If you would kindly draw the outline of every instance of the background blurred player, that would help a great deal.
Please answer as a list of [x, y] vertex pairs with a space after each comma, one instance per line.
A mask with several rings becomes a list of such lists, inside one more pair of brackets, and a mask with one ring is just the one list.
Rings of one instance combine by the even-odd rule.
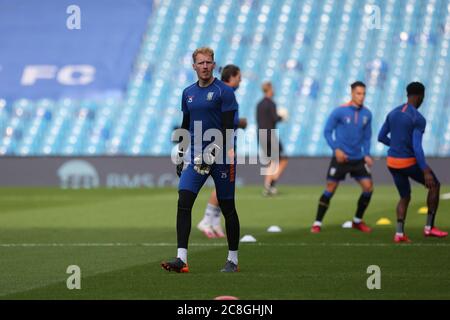
[[[227, 237], [229, 250], [228, 257], [222, 272], [238, 272], [238, 252], [240, 227], [235, 205], [235, 173], [236, 165], [234, 147], [234, 139], [235, 115], [238, 108], [233, 89], [214, 77], [213, 72], [215, 66], [213, 49], [207, 48], [199, 48], [193, 54], [193, 67], [198, 77], [198, 81], [185, 89], [182, 95], [183, 129], [188, 129], [191, 136], [191, 161], [184, 171], [182, 160], [177, 166], [177, 172], [180, 176], [177, 216], [177, 239], [178, 245], [177, 256], [174, 260], [161, 262], [162, 268], [168, 271], [183, 272], [188, 272], [187, 254], [188, 242], [191, 229], [191, 220], [192, 208], [198, 193], [209, 176], [213, 177], [217, 193], [218, 202], [225, 219]], [[224, 141], [210, 150], [211, 142], [202, 140], [204, 133], [210, 129], [220, 130]], [[201, 142], [198, 146], [199, 137], [195, 136], [194, 124], [197, 126], [201, 124]], [[186, 150], [180, 145], [179, 156], [182, 159]], [[224, 161], [216, 163], [217, 157], [221, 153]]]
[[428, 188], [428, 195], [427, 200], [428, 212], [424, 234], [427, 237], [445, 237], [449, 233], [440, 230], [434, 226], [435, 219], [439, 203], [440, 184], [434, 173], [427, 164], [422, 146], [422, 138], [425, 131], [426, 124], [426, 120], [418, 111], [424, 99], [425, 91], [424, 85], [418, 82], [412, 82], [407, 87], [407, 93], [408, 99], [407, 103], [396, 108], [389, 113], [379, 133], [378, 140], [389, 147], [387, 161], [388, 168], [392, 175], [400, 196], [400, 199], [397, 206], [397, 224], [396, 233], [394, 237], [394, 242], [411, 242], [404, 232], [404, 226], [411, 195], [410, 178], [424, 185]]
[[362, 193], [357, 204], [357, 209], [352, 223], [352, 227], [363, 232], [370, 232], [371, 228], [366, 225], [363, 221], [363, 216], [370, 202], [373, 191], [373, 185], [370, 167], [374, 164], [370, 154], [371, 126], [372, 117], [371, 112], [363, 105], [367, 88], [363, 82], [357, 81], [351, 85], [351, 101], [344, 105], [335, 109], [329, 117], [324, 131], [325, 137], [334, 154], [329, 167], [328, 172], [326, 189], [320, 198], [316, 218], [311, 230], [312, 233], [319, 233], [321, 230], [322, 222], [331, 200], [338, 186], [340, 181], [344, 181], [348, 172], [359, 183], [362, 189]]
[[[197, 226], [197, 228], [205, 234], [209, 238], [223, 238], [225, 235], [221, 225], [221, 212], [218, 200], [217, 199], [216, 188], [211, 193], [207, 206], [206, 205], [204, 216]], [[236, 91], [240, 85], [241, 79], [241, 72], [239, 67], [231, 64], [224, 67], [221, 72], [221, 80]], [[245, 129], [247, 125], [247, 120], [244, 118], [239, 118], [239, 114], [238, 109], [235, 115], [235, 127]]]
[[278, 122], [285, 120], [287, 118], [280, 116], [277, 112], [277, 107], [273, 99], [274, 95], [274, 90], [271, 82], [265, 82], [262, 86], [264, 97], [257, 105], [256, 119], [257, 118], [258, 133], [263, 129], [267, 130], [267, 134], [264, 134], [261, 141], [259, 134], [258, 137], [259, 145], [263, 153], [264, 157], [272, 157], [271, 150], [271, 143], [279, 143], [279, 160], [270, 160], [269, 172], [275, 172], [272, 174], [266, 175], [264, 179], [264, 186], [263, 195], [268, 196], [275, 195], [277, 194], [277, 190], [275, 186], [278, 180], [286, 168], [288, 163], [288, 159], [284, 152], [283, 147], [277, 136], [273, 136], [270, 130], [275, 129]]

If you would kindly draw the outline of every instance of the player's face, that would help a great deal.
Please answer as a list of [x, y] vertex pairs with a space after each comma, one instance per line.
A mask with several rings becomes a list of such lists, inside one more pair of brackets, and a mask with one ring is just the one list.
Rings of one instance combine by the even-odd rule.
[[352, 101], [358, 105], [358, 106], [362, 106], [364, 103], [366, 92], [365, 88], [361, 86], [358, 86], [352, 90]]
[[232, 76], [230, 79], [230, 86], [233, 88], [238, 88], [240, 84], [242, 79], [241, 78], [241, 74], [239, 70], [236, 75], [237, 76]]
[[420, 95], [418, 96], [417, 97], [417, 108], [419, 108], [422, 104], [424, 100], [424, 95]]
[[195, 64], [194, 62], [193, 67], [196, 72], [199, 79], [206, 82], [210, 80], [213, 76], [213, 71], [215, 67], [215, 63], [210, 55], [199, 53], [198, 55], [197, 53]]

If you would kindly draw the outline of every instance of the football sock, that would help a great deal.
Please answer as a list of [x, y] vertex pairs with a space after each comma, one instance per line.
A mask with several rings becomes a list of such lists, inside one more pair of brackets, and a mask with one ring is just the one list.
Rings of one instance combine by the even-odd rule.
[[316, 222], [320, 222], [322, 221], [329, 206], [330, 201], [333, 195], [333, 193], [326, 191], [324, 191], [319, 201], [319, 204], [317, 213], [316, 218]]
[[214, 219], [217, 214], [218, 211], [219, 215], [220, 218], [220, 208], [209, 203], [208, 203], [206, 208], [205, 210], [205, 214], [203, 220], [204, 223], [208, 225], [213, 225], [213, 223]]
[[356, 222], [354, 219], [355, 223], [360, 223], [366, 210], [370, 202], [372, 196], [372, 192], [363, 192], [360, 197], [358, 201], [357, 210], [355, 216], [356, 218], [360, 219], [359, 222]]
[[231, 261], [232, 262], [236, 265], [238, 265], [238, 251], [230, 251], [232, 250], [228, 251], [228, 256], [227, 260]]
[[177, 251], [177, 258], [179, 258], [185, 263], [187, 263], [187, 249], [183, 248], [178, 248]]
[[396, 233], [399, 235], [403, 235], [404, 233], [404, 220], [399, 219], [397, 220]]
[[275, 187], [275, 186], [277, 182], [277, 180], [272, 180], [270, 184], [270, 187]]
[[228, 243], [229, 251], [238, 251], [240, 232], [240, 225], [238, 216], [236, 211], [234, 199], [228, 199], [226, 200], [219, 200], [220, 207], [225, 219], [226, 234]]
[[353, 221], [355, 224], [358, 224], [362, 222], [362, 219], [355, 217], [354, 216]]
[[184, 190], [180, 190], [179, 195], [177, 213], [177, 221], [176, 223], [178, 248], [188, 248], [188, 242], [191, 229], [191, 216], [192, 208], [196, 198], [196, 194], [190, 191]]
[[429, 210], [428, 212], [426, 224], [426, 228], [429, 229], [433, 228], [434, 226], [435, 214], [436, 213]]

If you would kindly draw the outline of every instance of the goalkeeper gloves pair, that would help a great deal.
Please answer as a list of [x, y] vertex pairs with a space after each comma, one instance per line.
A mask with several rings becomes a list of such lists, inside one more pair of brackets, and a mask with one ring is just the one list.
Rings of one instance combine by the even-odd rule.
[[[210, 173], [212, 165], [215, 163], [216, 153], [216, 148], [219, 152], [221, 149], [217, 144], [213, 144], [208, 146], [203, 153], [198, 155], [194, 157], [194, 170], [201, 175], [207, 175]], [[183, 156], [184, 158], [184, 152], [179, 149], [177, 155], [177, 163], [176, 169], [178, 177], [180, 177], [184, 167]]]

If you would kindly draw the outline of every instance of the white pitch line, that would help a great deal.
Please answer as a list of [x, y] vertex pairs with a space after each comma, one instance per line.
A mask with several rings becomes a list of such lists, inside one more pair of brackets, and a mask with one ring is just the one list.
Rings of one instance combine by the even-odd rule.
[[[175, 247], [177, 243], [0, 243], [0, 247]], [[315, 247], [372, 247], [391, 247], [398, 246], [398, 244], [392, 243], [315, 243], [295, 242], [293, 243], [251, 243], [252, 246], [294, 247], [306, 247], [310, 246]], [[410, 243], [401, 245], [402, 246], [429, 247], [450, 247], [450, 243]], [[188, 245], [195, 247], [225, 247], [227, 243], [191, 243]]]

